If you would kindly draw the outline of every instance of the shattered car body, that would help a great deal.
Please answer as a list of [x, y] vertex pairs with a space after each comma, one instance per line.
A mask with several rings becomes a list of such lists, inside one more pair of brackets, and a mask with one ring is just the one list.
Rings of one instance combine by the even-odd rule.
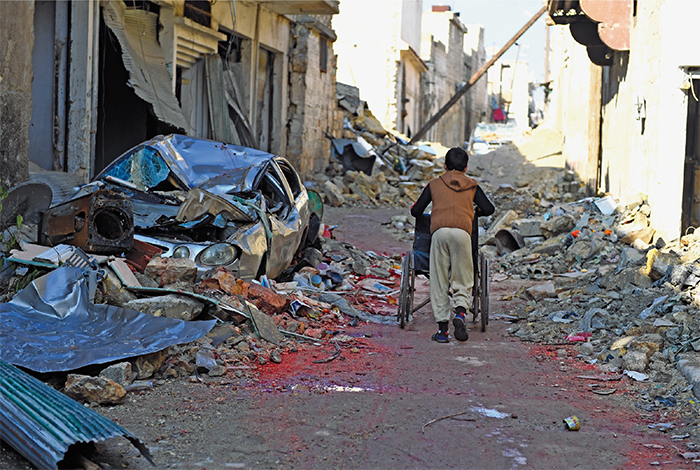
[[[263, 151], [175, 134], [156, 137], [129, 150], [104, 169], [87, 187], [96, 185], [125, 195], [133, 205], [135, 239], [158, 246], [163, 250], [162, 257], [187, 258], [195, 262], [200, 276], [211, 268], [225, 267], [244, 280], [265, 275], [274, 279], [290, 264], [295, 254], [306, 238], [309, 218], [308, 196], [296, 171], [285, 159]], [[83, 187], [74, 197], [89, 189]]]

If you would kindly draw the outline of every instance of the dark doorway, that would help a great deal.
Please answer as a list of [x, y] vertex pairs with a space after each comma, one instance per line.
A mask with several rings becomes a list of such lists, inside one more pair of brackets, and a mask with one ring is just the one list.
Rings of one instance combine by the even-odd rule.
[[688, 90], [688, 112], [686, 132], [687, 132], [684, 170], [681, 235], [685, 235], [690, 227], [700, 227], [700, 104], [698, 100], [700, 96], [700, 79], [690, 80], [691, 89]]
[[132, 88], [127, 85], [129, 74], [123, 63], [121, 48], [117, 39], [101, 18], [100, 23], [100, 39], [98, 111], [95, 158], [92, 177], [97, 174], [124, 152], [146, 140], [160, 134], [168, 134], [176, 131], [176, 129], [159, 121], [154, 115], [150, 104], [138, 97]]

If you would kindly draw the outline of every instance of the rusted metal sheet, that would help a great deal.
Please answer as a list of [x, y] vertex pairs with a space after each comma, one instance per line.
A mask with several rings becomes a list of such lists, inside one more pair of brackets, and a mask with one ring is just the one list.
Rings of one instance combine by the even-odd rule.
[[71, 445], [81, 442], [99, 442], [112, 437], [124, 436], [133, 444], [150, 463], [155, 464], [148, 450], [142, 442], [129, 432], [103, 416], [64, 395], [38, 380], [0, 359], [0, 438], [9, 444], [35, 466], [42, 469], [58, 469], [57, 465]]
[[598, 33], [602, 41], [613, 50], [626, 51], [630, 49], [630, 33], [632, 10], [632, 0], [580, 0], [580, 5], [583, 12], [592, 20], [598, 23]]
[[54, 246], [60, 244], [67, 244], [75, 246], [92, 253], [111, 254], [117, 254], [129, 250], [133, 245], [134, 228], [132, 204], [126, 197], [118, 193], [102, 189], [90, 193], [49, 209], [42, 214], [39, 235], [39, 243], [48, 246]]

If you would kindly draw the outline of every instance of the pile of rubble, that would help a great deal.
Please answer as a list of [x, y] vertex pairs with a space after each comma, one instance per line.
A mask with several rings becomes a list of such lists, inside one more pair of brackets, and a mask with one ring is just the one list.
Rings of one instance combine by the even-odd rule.
[[[69, 374], [66, 382], [58, 385], [66, 394], [82, 402], [106, 404], [123, 402], [128, 391], [150, 389], [170, 379], [183, 378], [193, 381], [205, 381], [251, 376], [258, 365], [269, 362], [280, 363], [287, 353], [331, 342], [339, 348], [352, 349], [355, 339], [346, 332], [360, 321], [395, 323], [400, 256], [392, 257], [360, 250], [330, 238], [319, 237], [318, 241], [298, 255], [294, 263], [276, 282], [263, 277], [261, 282], [238, 279], [228, 270], [220, 268], [198, 278], [196, 265], [190, 260], [149, 256], [149, 248], [140, 242], [125, 258], [87, 255], [78, 248], [65, 246], [51, 248], [20, 242], [21, 247], [2, 257], [3, 267], [0, 277], [1, 312], [5, 317], [19, 315], [12, 301], [28, 289], [33, 292], [51, 288], [42, 285], [42, 276], [60, 275], [62, 270], [81, 269], [89, 286], [91, 305], [108, 307], [108, 321], [120, 323], [119, 328], [129, 331], [129, 321], [119, 320], [122, 312], [140, 312], [152, 319], [166, 319], [183, 324], [206, 324], [199, 337], [193, 341], [175, 338], [168, 347], [144, 354], [142, 345], [121, 356], [127, 361], [118, 362], [102, 359], [100, 349], [92, 351], [90, 375]], [[42, 372], [74, 370], [61, 364], [61, 355], [48, 352], [49, 362], [55, 358], [56, 364], [43, 365]], [[50, 309], [65, 310], [64, 300], [51, 300], [49, 296], [40, 295]], [[82, 332], [80, 336], [107, 335], [103, 330]], [[11, 345], [4, 344], [3, 357], [12, 356]], [[177, 325], [167, 332], [175, 337], [179, 332]], [[69, 317], [76, 309], [69, 309], [62, 314]], [[35, 331], [42, 331], [42, 324], [34, 324]], [[61, 299], [79, 296], [66, 293]], [[94, 364], [113, 363], [108, 368]], [[53, 277], [48, 283], [60, 284]]]
[[[651, 220], [651, 212], [643, 194], [624, 202], [611, 197], [586, 198], [571, 202], [543, 203], [544, 198], [522, 193], [510, 207], [500, 198], [501, 209], [480, 236], [480, 244], [492, 260], [492, 280], [519, 279], [540, 281], [529, 287], [525, 286], [502, 300], [516, 297], [527, 300], [527, 307], [510, 312], [502, 317], [513, 323], [508, 332], [524, 341], [558, 345], [578, 345], [581, 358], [611, 373], [627, 374], [636, 380], [649, 384], [649, 392], [643, 396], [645, 408], [652, 409], [678, 403], [697, 420], [700, 416], [695, 408], [692, 392], [700, 398], [700, 369], [694, 353], [700, 350], [700, 233], [687, 235], [671, 243], [656, 236]], [[494, 193], [496, 200], [499, 193], [518, 194], [518, 190], [499, 190]]]
[[409, 145], [405, 138], [386, 131], [368, 108], [366, 102], [360, 100], [358, 88], [338, 83], [337, 88], [339, 109], [344, 112], [344, 125], [341, 137], [331, 136], [332, 158], [324, 173], [315, 173], [313, 180], [305, 183], [308, 189], [319, 192], [326, 203], [336, 207], [343, 205], [388, 206], [408, 207], [417, 199], [425, 183], [442, 171], [444, 159], [437, 155], [444, 155], [447, 149], [436, 143]]

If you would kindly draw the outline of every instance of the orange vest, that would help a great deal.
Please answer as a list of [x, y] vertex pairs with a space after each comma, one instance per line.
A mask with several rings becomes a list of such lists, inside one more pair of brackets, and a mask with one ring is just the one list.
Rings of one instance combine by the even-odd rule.
[[[473, 202], [478, 182], [453, 169], [454, 174], [449, 171], [438, 178], [431, 180], [429, 184], [432, 202], [431, 221], [431, 234], [440, 228], [444, 227], [459, 228], [464, 230], [471, 235], [474, 213]], [[447, 181], [453, 183], [449, 187]]]

